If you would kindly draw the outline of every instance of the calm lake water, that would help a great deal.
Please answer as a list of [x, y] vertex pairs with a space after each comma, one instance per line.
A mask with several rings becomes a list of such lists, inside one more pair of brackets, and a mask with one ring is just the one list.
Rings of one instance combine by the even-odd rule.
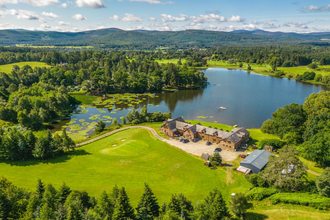
[[[171, 93], [156, 93], [154, 98], [146, 96], [140, 98], [142, 102], [135, 105], [135, 109], [139, 109], [147, 104], [149, 112], [171, 112], [173, 118], [182, 116], [187, 120], [198, 120], [210, 122], [215, 122], [249, 128], [259, 128], [266, 119], [271, 118], [271, 114], [279, 108], [292, 103], [304, 104], [305, 98], [312, 93], [316, 93], [322, 90], [328, 90], [328, 87], [297, 82], [291, 79], [274, 77], [254, 74], [250, 74], [243, 70], [233, 70], [222, 68], [211, 68], [203, 70], [208, 80], [209, 84], [206, 88], [197, 90], [181, 90]], [[90, 107], [87, 106], [79, 108], [71, 117], [72, 121], [68, 128], [71, 132], [84, 130], [89, 133], [93, 132], [93, 124], [98, 120], [107, 121], [107, 125], [111, 124], [112, 118], [116, 118], [120, 123], [120, 117], [126, 115], [134, 107], [123, 104], [116, 105], [114, 109]], [[219, 110], [220, 106], [226, 107], [226, 110]]]

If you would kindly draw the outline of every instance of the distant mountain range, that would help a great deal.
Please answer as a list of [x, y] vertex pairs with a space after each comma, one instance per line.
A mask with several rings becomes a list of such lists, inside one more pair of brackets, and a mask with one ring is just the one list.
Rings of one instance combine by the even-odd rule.
[[45, 45], [91, 45], [100, 48], [118, 48], [122, 47], [127, 48], [155, 48], [160, 46], [167, 47], [176, 47], [185, 48], [195, 46], [204, 47], [228, 45], [276, 44], [289, 43], [316, 42], [327, 43], [330, 38], [330, 32], [302, 34], [298, 33], [270, 32], [262, 30], [246, 31], [248, 30], [238, 30], [230, 32], [225, 32], [198, 30], [172, 31], [157, 31], [139, 30], [127, 31], [115, 28], [94, 30], [79, 32], [64, 32], [44, 31], [12, 30], [0, 30], [0, 45], [6, 46], [20, 44]]

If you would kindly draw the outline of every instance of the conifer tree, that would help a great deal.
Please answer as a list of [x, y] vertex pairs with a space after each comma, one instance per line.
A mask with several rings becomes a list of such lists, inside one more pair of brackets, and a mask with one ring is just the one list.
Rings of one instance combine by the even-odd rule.
[[66, 200], [66, 199], [69, 195], [71, 193], [71, 189], [67, 186], [65, 182], [63, 182], [59, 189], [59, 191], [57, 193], [58, 202], [62, 204], [64, 204]]
[[122, 187], [119, 192], [119, 196], [116, 202], [115, 209], [114, 207], [114, 212], [112, 218], [114, 220], [131, 219], [135, 219], [134, 209], [132, 207], [129, 202], [129, 199], [127, 195], [124, 187]]
[[27, 151], [27, 156], [30, 157], [32, 156], [32, 151], [33, 151], [37, 140], [36, 135], [35, 137], [32, 131], [29, 131], [25, 133], [25, 139]]
[[112, 201], [108, 194], [107, 194], [104, 190], [97, 201], [97, 204], [96, 208], [97, 212], [100, 216], [101, 218], [105, 218], [107, 216], [112, 216], [114, 207], [112, 203]]
[[43, 197], [43, 196], [45, 189], [44, 190], [44, 185], [40, 179], [37, 180], [36, 194], [37, 198], [42, 199]]
[[154, 195], [154, 194], [148, 185], [145, 182], [144, 192], [141, 197], [140, 200], [136, 209], [137, 211], [137, 219], [154, 219], [154, 218], [159, 216], [159, 210], [160, 208], [158, 204], [157, 199]]
[[54, 210], [53, 212], [52, 208], [49, 207], [47, 203], [45, 203], [40, 210], [39, 217], [40, 215], [40, 219], [45, 220], [50, 220], [54, 219]]
[[117, 200], [119, 196], [119, 189], [116, 184], [113, 188], [111, 195], [113, 205], [114, 204], [115, 205]]
[[2, 219], [6, 220], [8, 217], [11, 210], [10, 200], [8, 199], [7, 195], [2, 192], [2, 190], [0, 190], [0, 219]]
[[207, 211], [208, 219], [213, 220], [226, 219], [224, 218], [230, 217], [230, 214], [226, 205], [226, 203], [223, 199], [221, 192], [216, 188], [214, 190], [210, 192], [208, 196], [206, 197], [204, 201], [206, 206], [208, 210]]
[[43, 197], [43, 204], [48, 206], [54, 212], [57, 208], [57, 192], [55, 188], [50, 184], [49, 184], [45, 187], [45, 191]]

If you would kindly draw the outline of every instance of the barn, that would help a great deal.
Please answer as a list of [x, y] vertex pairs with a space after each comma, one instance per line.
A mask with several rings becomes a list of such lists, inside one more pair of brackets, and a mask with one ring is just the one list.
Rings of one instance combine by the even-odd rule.
[[258, 174], [266, 165], [268, 163], [268, 159], [270, 155], [272, 155], [271, 153], [265, 150], [256, 150], [253, 152], [240, 163], [240, 166], [250, 169], [252, 173]]

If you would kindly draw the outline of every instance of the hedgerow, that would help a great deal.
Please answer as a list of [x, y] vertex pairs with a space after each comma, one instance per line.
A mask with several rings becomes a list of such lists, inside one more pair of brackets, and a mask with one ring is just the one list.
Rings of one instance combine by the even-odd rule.
[[279, 193], [275, 194], [270, 197], [269, 198], [272, 204], [285, 203], [297, 205], [301, 205], [308, 206], [320, 209], [329, 209], [330, 207], [330, 198], [327, 198], [316, 194], [302, 193]]
[[246, 197], [250, 200], [259, 200], [259, 201], [267, 197], [269, 197], [274, 194], [277, 193], [277, 190], [273, 188], [268, 188], [256, 187], [254, 188], [246, 194]]

